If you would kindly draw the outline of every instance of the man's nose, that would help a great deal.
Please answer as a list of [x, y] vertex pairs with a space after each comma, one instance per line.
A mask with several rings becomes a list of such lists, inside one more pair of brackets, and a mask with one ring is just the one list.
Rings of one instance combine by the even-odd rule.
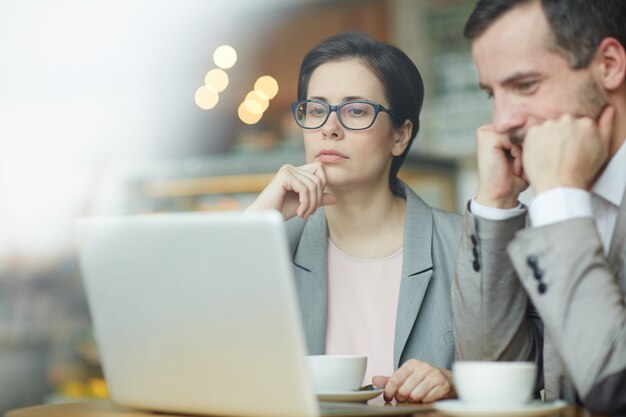
[[518, 105], [514, 101], [510, 100], [506, 97], [500, 97], [494, 96], [493, 125], [497, 133], [504, 134], [510, 134], [515, 131], [524, 126], [525, 122], [525, 117], [524, 113]]

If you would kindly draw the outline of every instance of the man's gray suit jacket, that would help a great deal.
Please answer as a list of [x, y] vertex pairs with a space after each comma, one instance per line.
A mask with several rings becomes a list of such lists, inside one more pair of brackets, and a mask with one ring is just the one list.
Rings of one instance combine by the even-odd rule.
[[536, 228], [526, 228], [526, 215], [502, 221], [491, 221], [465, 214], [457, 271], [452, 294], [455, 325], [457, 359], [472, 360], [535, 360], [539, 367], [538, 389], [544, 386], [547, 400], [563, 398], [573, 403], [581, 400], [589, 410], [597, 413], [626, 414], [626, 309], [624, 305], [626, 290], [626, 192], [619, 212], [608, 256], [604, 255], [602, 243], [593, 218], [578, 218]]
[[[404, 196], [407, 201], [404, 234], [403, 268], [395, 330], [394, 365], [396, 369], [407, 360], [412, 358], [428, 362], [436, 366], [450, 369], [454, 356], [454, 343], [450, 297], [450, 288], [455, 268], [455, 261], [460, 237], [461, 219], [458, 215], [431, 208], [407, 186], [403, 185]], [[306, 222], [298, 218], [287, 221], [287, 228], [291, 247], [297, 287], [309, 354], [325, 354], [328, 284], [327, 246], [328, 240], [326, 217], [323, 209], [319, 209]], [[367, 323], [354, 323], [355, 326], [367, 326]], [[349, 309], [350, 305], [346, 303], [345, 308]]]

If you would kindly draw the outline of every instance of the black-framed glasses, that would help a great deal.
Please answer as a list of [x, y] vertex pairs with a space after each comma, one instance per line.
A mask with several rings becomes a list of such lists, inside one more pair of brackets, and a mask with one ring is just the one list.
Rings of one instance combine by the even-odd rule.
[[318, 129], [324, 125], [333, 111], [335, 111], [338, 119], [342, 126], [350, 130], [365, 130], [372, 126], [380, 112], [385, 112], [397, 119], [397, 116], [390, 110], [379, 104], [364, 100], [358, 100], [348, 101], [337, 105], [333, 105], [317, 100], [303, 100], [292, 103], [292, 112], [297, 123], [301, 128], [308, 129]]

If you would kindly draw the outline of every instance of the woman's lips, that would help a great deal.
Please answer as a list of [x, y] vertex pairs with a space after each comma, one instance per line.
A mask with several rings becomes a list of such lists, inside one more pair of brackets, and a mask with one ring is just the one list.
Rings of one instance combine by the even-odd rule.
[[348, 159], [346, 156], [334, 150], [322, 150], [317, 156], [317, 158], [320, 162], [325, 163], [334, 163], [339, 162], [343, 160]]

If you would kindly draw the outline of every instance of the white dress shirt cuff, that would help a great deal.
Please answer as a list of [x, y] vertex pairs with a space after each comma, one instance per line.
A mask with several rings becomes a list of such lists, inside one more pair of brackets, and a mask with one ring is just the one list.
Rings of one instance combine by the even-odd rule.
[[471, 201], [470, 199], [469, 209], [474, 215], [488, 220], [506, 220], [525, 213], [527, 208], [521, 203], [519, 201], [516, 207], [509, 209], [502, 209], [486, 206], [476, 202], [474, 197]]
[[529, 210], [529, 215], [532, 227], [539, 227], [574, 218], [593, 216], [590, 192], [581, 189], [575, 188], [560, 187], [546, 191], [537, 195], [530, 205]]

